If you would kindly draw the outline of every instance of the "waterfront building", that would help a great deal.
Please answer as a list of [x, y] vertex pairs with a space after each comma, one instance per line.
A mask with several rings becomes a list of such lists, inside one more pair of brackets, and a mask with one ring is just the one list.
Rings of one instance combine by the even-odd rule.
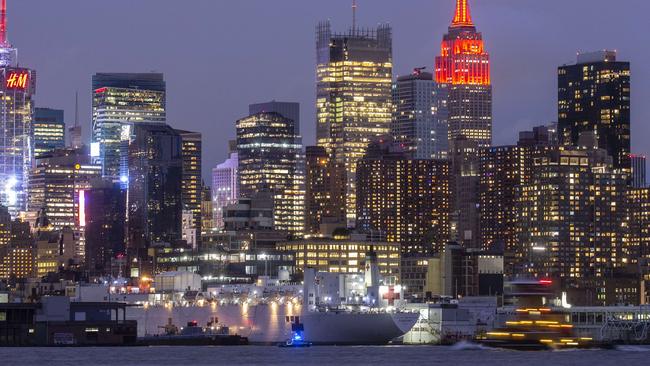
[[582, 132], [591, 131], [596, 133], [598, 147], [606, 150], [614, 160], [614, 168], [630, 174], [630, 124], [631, 120], [630, 107], [630, 62], [617, 61], [616, 51], [599, 51], [595, 52], [579, 54], [576, 64], [558, 67], [558, 125], [560, 138], [565, 146], [576, 145]]
[[[201, 133], [181, 130], [175, 130], [180, 135], [182, 142], [182, 154], [183, 166], [182, 189], [181, 194], [183, 209], [192, 213], [192, 219], [191, 228], [195, 230], [195, 233], [201, 233], [202, 217], [201, 203], [202, 185], [202, 137]], [[199, 239], [195, 238], [194, 242]]]
[[427, 280], [425, 295], [429, 298], [439, 296], [451, 297], [455, 299], [478, 296], [496, 296], [503, 295], [504, 283], [504, 263], [502, 254], [474, 249], [468, 249], [454, 243], [449, 243], [437, 257], [428, 259]]
[[125, 256], [126, 240], [126, 190], [122, 189], [118, 183], [98, 179], [91, 182], [91, 186], [85, 193], [85, 214], [86, 218], [85, 235], [86, 268], [90, 276], [99, 276], [110, 275], [117, 277], [125, 274], [113, 270], [117, 258]]
[[492, 90], [490, 74], [490, 57], [486, 50], [482, 36], [477, 30], [472, 20], [468, 0], [457, 0], [454, 18], [442, 42], [440, 55], [435, 59], [435, 79], [440, 87], [441, 98], [445, 98], [444, 93], [446, 92], [448, 115], [448, 135], [450, 141], [462, 136], [477, 143], [479, 147], [487, 147], [491, 145], [492, 137]]
[[646, 171], [647, 161], [646, 156], [642, 155], [631, 154], [630, 157], [631, 163], [632, 185], [635, 188], [643, 188], [647, 186]]
[[146, 250], [151, 244], [164, 242], [173, 243], [180, 239], [182, 216], [182, 186], [183, 170], [182, 139], [178, 132], [166, 124], [154, 123], [138, 123], [133, 125], [133, 135], [128, 146], [128, 165], [129, 169], [128, 200], [128, 237], [127, 248], [130, 256], [146, 257]]
[[446, 106], [446, 100], [442, 98], [433, 75], [418, 68], [412, 74], [398, 77], [392, 88], [394, 110], [391, 127], [391, 135], [414, 159], [446, 159], [448, 148], [448, 140]]
[[65, 132], [64, 110], [45, 108], [36, 108], [33, 121], [32, 130], [32, 139], [34, 146], [34, 156], [36, 160], [42, 155], [57, 149], [62, 149], [66, 147]]
[[238, 177], [238, 155], [235, 148], [231, 147], [231, 151], [228, 158], [222, 163], [217, 165], [212, 171], [212, 199], [214, 227], [217, 231], [224, 228], [223, 215], [223, 211], [224, 207], [236, 202], [239, 196]]
[[43, 210], [54, 230], [60, 230], [67, 227], [72, 229], [81, 230], [85, 225], [86, 216], [84, 212], [85, 191], [90, 188], [90, 184], [93, 179], [101, 177], [101, 167], [91, 163], [91, 158], [87, 148], [79, 149], [61, 149], [43, 154], [36, 160], [36, 166], [32, 171], [30, 178], [28, 206], [29, 211], [38, 212]]
[[93, 103], [92, 108], [92, 137], [91, 152], [96, 161], [102, 166], [103, 176], [117, 181], [123, 180], [128, 173], [120, 158], [126, 155], [123, 152], [132, 133], [132, 125], [139, 123], [159, 123], [164, 124], [166, 120], [166, 84], [161, 73], [99, 73], [92, 76]]
[[628, 195], [628, 208], [630, 217], [628, 245], [629, 245], [636, 258], [638, 258], [641, 271], [646, 281], [650, 281], [650, 188], [629, 188], [627, 193]]
[[350, 234], [345, 230], [340, 230], [331, 238], [313, 238], [296, 241], [281, 242], [276, 245], [276, 249], [281, 252], [290, 252], [295, 253], [295, 266], [297, 270], [302, 272], [306, 268], [312, 268], [319, 272], [344, 273], [364, 273], [367, 267], [366, 258], [367, 254], [372, 251], [376, 252], [379, 271], [385, 277], [392, 276], [397, 279], [400, 277], [400, 263], [401, 253], [400, 244], [395, 242], [381, 242], [368, 240], [366, 235], [361, 234]]
[[29, 175], [33, 162], [33, 145], [31, 141], [34, 110], [34, 97], [36, 89], [36, 71], [18, 66], [17, 51], [7, 40], [6, 14], [6, 0], [2, 0], [0, 14], [0, 108], [1, 112], [0, 117], [0, 187], [4, 187], [0, 196], [0, 204], [6, 206], [13, 217], [17, 217], [20, 212], [25, 211], [27, 203], [27, 192], [29, 181]]
[[237, 121], [237, 140], [239, 184], [239, 193], [241, 197], [249, 197], [262, 190], [268, 190], [273, 193], [274, 226], [276, 230], [283, 231], [296, 235], [301, 235], [304, 231], [304, 162], [301, 139], [293, 120], [275, 112], [263, 112], [245, 117]]
[[334, 34], [328, 20], [317, 25], [317, 65], [316, 69], [317, 83], [317, 144], [324, 147], [341, 164], [345, 167], [346, 179], [345, 203], [347, 223], [350, 227], [355, 225], [356, 209], [356, 162], [363, 157], [367, 146], [373, 138], [389, 134], [392, 110], [392, 98], [391, 93], [393, 61], [392, 56], [392, 31], [389, 25], [383, 24], [374, 29], [359, 29], [354, 24], [348, 33]]
[[449, 239], [449, 165], [447, 161], [427, 159], [410, 159], [400, 146], [388, 137], [371, 143], [365, 156], [358, 162], [357, 173], [357, 230], [366, 233], [378, 232], [385, 236], [388, 242], [400, 242], [403, 256], [428, 256], [440, 251]]
[[306, 233], [313, 235], [322, 234], [326, 226], [346, 227], [345, 206], [345, 167], [339, 162], [321, 146], [307, 146], [306, 152]]
[[573, 148], [559, 147], [552, 150], [545, 156], [534, 160], [530, 181], [522, 186], [519, 201], [519, 225], [518, 229], [521, 249], [517, 273], [529, 273], [536, 276], [558, 278], [565, 287], [578, 283], [613, 276], [615, 271], [636, 261], [632, 248], [626, 243], [627, 229], [629, 224], [627, 206], [627, 175], [614, 170], [612, 160], [605, 150], [580, 147]]

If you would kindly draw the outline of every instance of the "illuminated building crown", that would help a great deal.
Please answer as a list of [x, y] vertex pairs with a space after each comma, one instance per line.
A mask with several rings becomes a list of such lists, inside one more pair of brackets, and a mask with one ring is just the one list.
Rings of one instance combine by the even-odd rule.
[[468, 0], [457, 0], [454, 18], [448, 32], [445, 36], [441, 45], [441, 54], [436, 59], [435, 63], [436, 79], [438, 83], [458, 85], [491, 85], [490, 74], [489, 55], [485, 50], [481, 33], [477, 32], [472, 20]]
[[17, 52], [7, 40], [7, 7], [6, 0], [1, 0], [0, 5], [0, 67], [13, 66], [16, 64]]

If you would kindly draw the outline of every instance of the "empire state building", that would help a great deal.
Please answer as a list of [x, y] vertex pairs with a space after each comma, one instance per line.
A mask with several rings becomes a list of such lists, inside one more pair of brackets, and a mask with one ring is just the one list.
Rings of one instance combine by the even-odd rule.
[[490, 75], [489, 56], [485, 49], [482, 34], [478, 32], [472, 20], [468, 0], [457, 0], [454, 18], [442, 42], [440, 56], [436, 57], [435, 64], [435, 78], [438, 84], [448, 92], [447, 105], [448, 109], [449, 139], [451, 141], [463, 136], [468, 140], [477, 142], [480, 148], [490, 146], [492, 138], [492, 91]]

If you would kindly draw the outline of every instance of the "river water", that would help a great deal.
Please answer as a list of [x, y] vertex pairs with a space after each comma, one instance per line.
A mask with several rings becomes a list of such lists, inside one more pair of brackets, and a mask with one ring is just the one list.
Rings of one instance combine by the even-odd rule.
[[0, 365], [43, 366], [71, 366], [94, 365], [142, 366], [245, 365], [376, 365], [440, 365], [461, 366], [465, 365], [498, 366], [519, 365], [523, 366], [550, 365], [556, 366], [603, 365], [632, 366], [637, 365], [650, 365], [650, 347], [620, 347], [615, 350], [590, 350], [547, 352], [524, 352], [500, 350], [490, 350], [472, 346], [450, 347], [416, 346], [356, 347], [314, 347], [302, 349], [283, 349], [276, 347], [242, 346], [244, 347], [148, 347], [118, 348], [0, 348]]

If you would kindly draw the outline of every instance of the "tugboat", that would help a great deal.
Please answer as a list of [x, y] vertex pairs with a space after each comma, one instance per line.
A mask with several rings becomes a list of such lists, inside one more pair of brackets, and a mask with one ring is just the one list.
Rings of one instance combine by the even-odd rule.
[[304, 339], [304, 325], [300, 323], [296, 322], [297, 323], [292, 323], [292, 337], [285, 342], [280, 344], [279, 347], [284, 348], [299, 348], [310, 347], [312, 344]]
[[138, 344], [148, 346], [213, 346], [248, 345], [248, 339], [242, 336], [230, 334], [229, 328], [218, 324], [218, 322], [213, 319], [204, 327], [199, 326], [197, 321], [188, 322], [186, 327], [182, 327], [179, 332], [178, 327], [172, 323], [172, 319], [170, 318], [167, 325], [158, 327], [164, 329], [164, 333], [160, 335], [147, 336], [138, 339]]

